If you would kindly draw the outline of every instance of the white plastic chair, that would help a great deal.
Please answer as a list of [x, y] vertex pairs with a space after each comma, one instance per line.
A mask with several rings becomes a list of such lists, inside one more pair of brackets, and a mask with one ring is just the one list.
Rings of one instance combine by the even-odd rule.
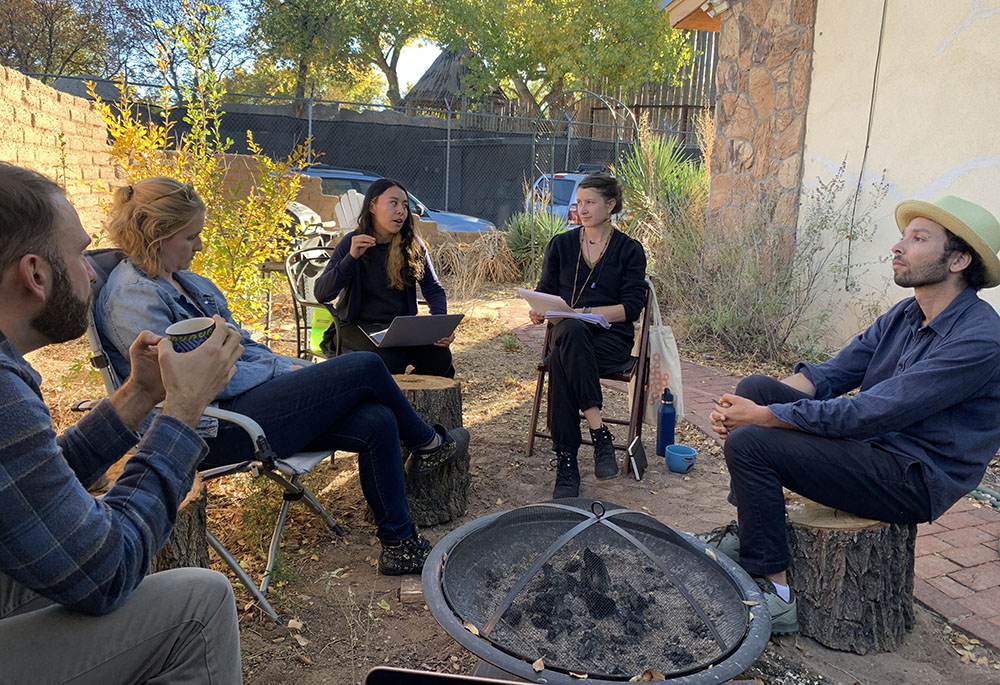
[[[246, 455], [247, 459], [222, 466], [198, 471], [205, 481], [232, 474], [247, 472], [255, 478], [264, 476], [278, 484], [282, 489], [283, 502], [272, 534], [267, 565], [259, 585], [253, 582], [239, 563], [219, 540], [207, 529], [207, 541], [252, 595], [260, 608], [275, 622], [280, 622], [277, 613], [267, 600], [266, 596], [290, 502], [301, 500], [320, 517], [331, 531], [340, 537], [346, 534], [300, 479], [322, 461], [332, 455], [332, 450], [301, 452], [285, 458], [277, 458], [270, 446], [263, 430], [257, 422], [245, 415], [209, 406], [204, 412], [203, 417], [209, 417], [235, 424], [247, 433], [253, 446], [253, 453]], [[110, 396], [123, 382], [114, 371], [105, 352], [92, 315], [87, 334], [91, 347], [91, 365], [100, 372], [106, 391]], [[89, 250], [86, 255], [97, 275], [97, 279], [92, 285], [93, 303], [97, 302], [98, 295], [114, 267], [122, 260], [123, 254], [117, 249]], [[80, 402], [73, 408], [82, 411], [92, 408], [94, 402]]]

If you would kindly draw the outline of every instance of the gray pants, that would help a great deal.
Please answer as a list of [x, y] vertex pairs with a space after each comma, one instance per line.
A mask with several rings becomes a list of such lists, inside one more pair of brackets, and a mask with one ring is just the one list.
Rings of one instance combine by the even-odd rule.
[[119, 609], [105, 616], [89, 616], [57, 606], [0, 574], [0, 680], [10, 684], [89, 683], [108, 685], [115, 683], [200, 683], [226, 685], [242, 683], [238, 625], [233, 594], [228, 579], [220, 573], [200, 568], [184, 568], [148, 575]]

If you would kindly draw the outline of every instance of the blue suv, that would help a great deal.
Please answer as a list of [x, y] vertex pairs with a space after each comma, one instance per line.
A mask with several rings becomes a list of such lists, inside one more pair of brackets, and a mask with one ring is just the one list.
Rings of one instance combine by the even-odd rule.
[[[299, 173], [309, 176], [320, 178], [322, 191], [324, 195], [340, 196], [352, 188], [363, 195], [371, 184], [380, 177], [376, 174], [361, 170], [317, 164], [300, 170]], [[409, 194], [410, 210], [423, 220], [437, 222], [438, 230], [446, 232], [479, 232], [492, 231], [496, 228], [493, 223], [480, 218], [456, 213], [430, 209], [411, 194]]]

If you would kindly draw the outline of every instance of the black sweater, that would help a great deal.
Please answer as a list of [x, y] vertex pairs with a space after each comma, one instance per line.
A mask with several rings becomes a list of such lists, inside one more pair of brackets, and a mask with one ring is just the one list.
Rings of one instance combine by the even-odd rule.
[[[613, 233], [604, 254], [595, 265], [593, 273], [581, 254], [580, 235], [583, 227], [575, 227], [557, 235], [551, 239], [545, 250], [541, 276], [536, 289], [541, 292], [557, 295], [576, 308], [622, 304], [625, 310], [625, 322], [612, 323], [611, 330], [631, 340], [633, 335], [633, 323], [639, 316], [645, 303], [646, 289], [645, 282], [646, 260], [642, 244], [616, 229]], [[574, 286], [579, 299], [573, 304]], [[574, 273], [578, 281], [574, 285]], [[586, 283], [581, 295], [580, 289]]]

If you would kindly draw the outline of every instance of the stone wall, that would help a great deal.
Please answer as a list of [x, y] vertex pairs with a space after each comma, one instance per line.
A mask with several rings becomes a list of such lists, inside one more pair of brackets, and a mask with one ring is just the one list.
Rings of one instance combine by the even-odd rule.
[[100, 202], [110, 200], [110, 192], [118, 183], [115, 167], [107, 159], [107, 131], [92, 103], [85, 99], [59, 92], [34, 79], [6, 67], [0, 67], [0, 160], [38, 171], [64, 185], [88, 232], [101, 232], [104, 213]]
[[730, 11], [722, 16], [717, 77], [716, 135], [711, 157], [710, 216], [728, 226], [737, 227], [747, 222], [763, 220], [776, 228], [794, 228], [797, 220], [807, 104], [810, 86], [816, 0], [730, 0]]

